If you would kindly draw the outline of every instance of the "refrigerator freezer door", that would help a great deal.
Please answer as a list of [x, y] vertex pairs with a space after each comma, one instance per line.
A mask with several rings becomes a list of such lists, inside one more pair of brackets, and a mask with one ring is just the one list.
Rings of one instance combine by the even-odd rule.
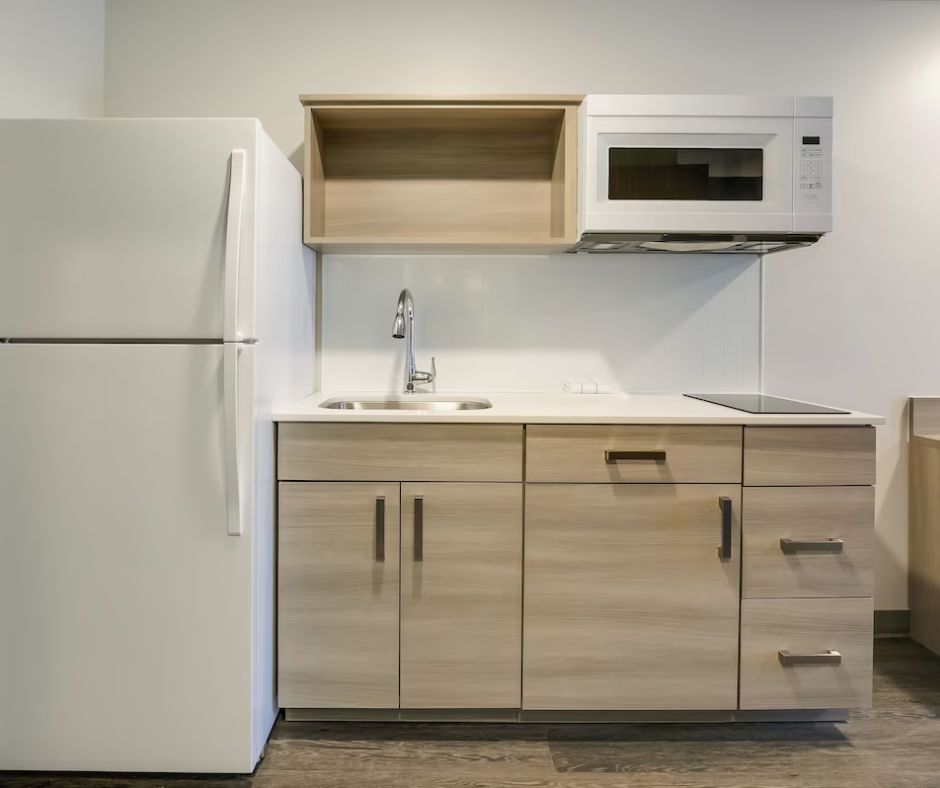
[[[88, 119], [84, 120], [0, 120], [0, 150], [4, 151], [0, 189], [0, 337], [58, 339], [223, 339], [226, 293], [238, 292], [237, 333], [225, 339], [254, 339], [255, 182], [260, 125], [253, 119]], [[244, 150], [244, 180], [240, 233], [228, 233], [229, 207], [233, 150]], [[238, 262], [238, 286], [226, 289], [225, 260]], [[238, 240], [239, 255], [226, 248], [226, 238]]]
[[[249, 772], [256, 763], [257, 747], [252, 745], [252, 588], [253, 556], [252, 483], [242, 485], [240, 538], [227, 535], [223, 344], [107, 345], [0, 344], [0, 756], [0, 769], [216, 772]], [[242, 468], [251, 468], [251, 376], [253, 347], [238, 348]]]

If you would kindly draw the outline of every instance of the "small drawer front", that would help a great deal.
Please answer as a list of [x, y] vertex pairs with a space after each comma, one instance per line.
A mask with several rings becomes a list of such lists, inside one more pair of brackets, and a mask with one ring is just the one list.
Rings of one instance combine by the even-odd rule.
[[283, 481], [522, 481], [522, 426], [512, 425], [367, 424], [281, 423], [278, 429], [278, 478]]
[[873, 427], [747, 427], [744, 431], [744, 485], [756, 486], [871, 485], [875, 480], [875, 432]]
[[732, 426], [645, 425], [641, 426], [601, 425], [577, 426], [569, 425], [535, 425], [527, 427], [526, 450], [526, 481], [531, 482], [591, 482], [676, 483], [691, 482], [714, 483], [740, 483], [742, 427]]
[[743, 594], [744, 598], [795, 597], [867, 597], [873, 594], [872, 559], [874, 527], [874, 491], [872, 487], [770, 487], [766, 488], [745, 488], [743, 496]]
[[840, 709], [871, 706], [872, 689], [872, 647], [873, 611], [871, 598], [832, 598], [828, 599], [746, 599], [742, 601], [740, 683], [740, 708], [744, 710], [775, 709]]

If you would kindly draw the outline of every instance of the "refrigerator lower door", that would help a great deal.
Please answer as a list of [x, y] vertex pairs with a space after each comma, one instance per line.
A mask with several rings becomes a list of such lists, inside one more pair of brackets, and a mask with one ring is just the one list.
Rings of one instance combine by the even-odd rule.
[[0, 765], [0, 770], [248, 772], [256, 765], [260, 744], [252, 742], [253, 668], [258, 654], [253, 642], [253, 544], [251, 442], [251, 347], [239, 348], [240, 536], [230, 536], [226, 454], [234, 444], [225, 431], [223, 344], [106, 345], [0, 344]]
[[254, 119], [123, 119], [15, 120], [0, 120], [0, 149], [4, 150], [0, 188], [0, 338], [45, 339], [254, 339], [254, 253], [256, 246], [256, 189], [260, 124]]

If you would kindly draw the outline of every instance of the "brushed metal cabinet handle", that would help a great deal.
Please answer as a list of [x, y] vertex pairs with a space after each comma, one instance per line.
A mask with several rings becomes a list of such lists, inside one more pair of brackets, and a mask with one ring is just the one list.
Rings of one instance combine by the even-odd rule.
[[784, 554], [791, 555], [801, 552], [830, 553], [835, 554], [844, 552], [844, 543], [842, 539], [836, 538], [817, 540], [796, 540], [789, 538], [780, 538], [780, 549]]
[[718, 553], [721, 560], [730, 560], [732, 556], [732, 538], [733, 534], [732, 521], [732, 501], [731, 497], [725, 496], [720, 496], [718, 500], [722, 520], [721, 527], [721, 544], [718, 550]]
[[414, 550], [413, 561], [418, 562], [423, 561], [423, 497], [415, 497], [414, 502]]
[[385, 559], [385, 496], [378, 496], [375, 502], [375, 560], [382, 563]]
[[622, 460], [642, 460], [660, 462], [666, 462], [666, 452], [663, 450], [641, 451], [604, 450], [605, 463], [612, 464]]
[[839, 665], [842, 661], [842, 655], [839, 651], [833, 650], [829, 650], [820, 653], [800, 654], [794, 654], [786, 650], [777, 651], [780, 664], [784, 667], [789, 667], [805, 665]]

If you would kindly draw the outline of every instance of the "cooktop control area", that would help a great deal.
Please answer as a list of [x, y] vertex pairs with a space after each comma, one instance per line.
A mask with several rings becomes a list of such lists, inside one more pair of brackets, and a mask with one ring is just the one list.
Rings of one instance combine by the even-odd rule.
[[711, 394], [695, 393], [684, 396], [741, 411], [754, 414], [846, 414], [851, 411], [840, 410], [783, 398], [759, 394]]

